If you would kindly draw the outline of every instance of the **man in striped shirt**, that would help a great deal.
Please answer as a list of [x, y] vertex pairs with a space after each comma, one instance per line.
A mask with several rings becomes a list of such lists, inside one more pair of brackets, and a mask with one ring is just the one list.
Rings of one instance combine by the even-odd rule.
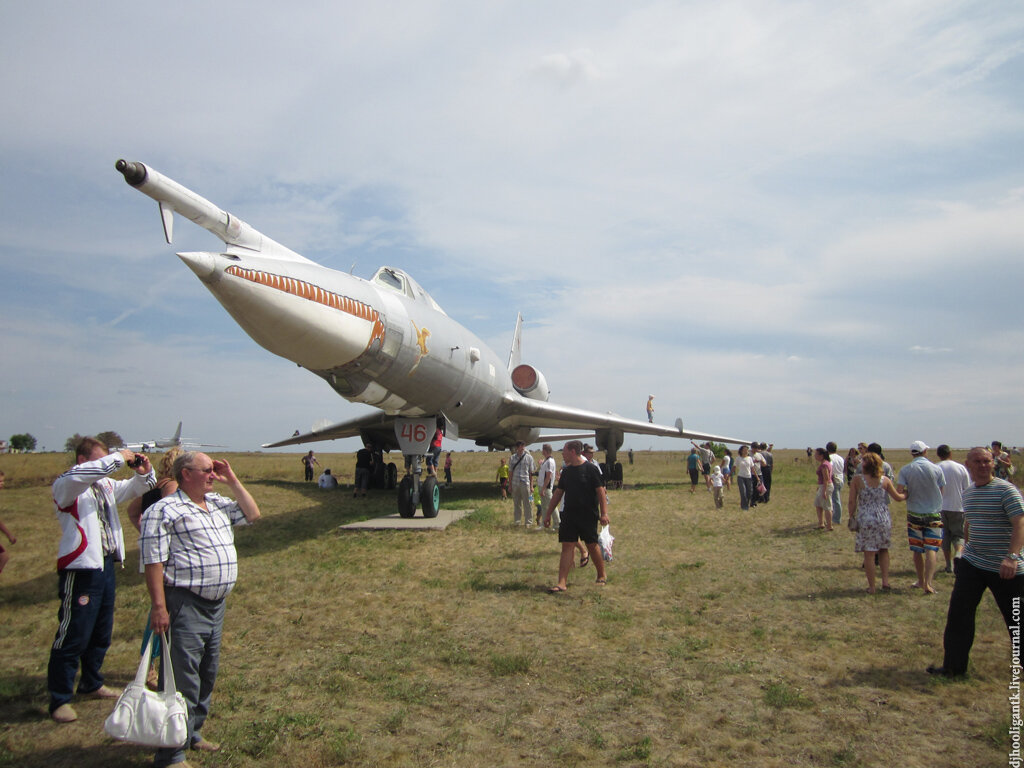
[[[170, 631], [170, 650], [176, 688], [185, 697], [188, 710], [188, 738], [182, 748], [158, 749], [154, 763], [157, 768], [184, 763], [186, 748], [215, 752], [220, 746], [203, 739], [200, 733], [208, 713], [218, 667], [225, 602], [237, 579], [237, 557], [232, 526], [253, 523], [260, 517], [259, 507], [225, 460], [213, 460], [205, 454], [189, 450], [177, 458], [172, 469], [180, 490], [153, 504], [142, 516], [140, 545], [151, 602], [151, 625], [155, 633]], [[234, 501], [213, 492], [214, 480], [226, 484], [235, 497]]]
[[962, 494], [965, 513], [965, 544], [962, 557], [955, 562], [956, 581], [950, 599], [944, 636], [944, 659], [942, 667], [928, 666], [928, 673], [952, 677], [964, 676], [967, 671], [969, 655], [974, 639], [976, 611], [986, 589], [991, 591], [1002, 613], [1012, 639], [1020, 639], [1021, 599], [1024, 595], [1024, 557], [1020, 554], [1024, 543], [1024, 502], [1019, 491], [1007, 481], [994, 477], [995, 462], [989, 448], [978, 447], [970, 449], [966, 461], [966, 467], [974, 484]]

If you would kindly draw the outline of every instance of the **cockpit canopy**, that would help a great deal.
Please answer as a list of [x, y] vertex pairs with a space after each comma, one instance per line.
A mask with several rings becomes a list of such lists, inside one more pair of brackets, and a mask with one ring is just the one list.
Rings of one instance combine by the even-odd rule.
[[410, 276], [400, 269], [386, 266], [381, 266], [370, 282], [418, 301], [424, 302], [439, 313], [446, 314], [443, 310], [423, 288]]

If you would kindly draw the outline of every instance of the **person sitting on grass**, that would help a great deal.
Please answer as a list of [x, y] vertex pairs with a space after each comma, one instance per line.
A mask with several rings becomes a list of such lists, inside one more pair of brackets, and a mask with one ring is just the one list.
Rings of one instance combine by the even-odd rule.
[[867, 593], [875, 593], [875, 568], [876, 556], [881, 570], [882, 590], [889, 590], [889, 550], [891, 546], [892, 521], [889, 509], [889, 498], [903, 502], [907, 496], [898, 492], [892, 482], [882, 474], [882, 459], [876, 454], [868, 453], [862, 462], [862, 472], [854, 476], [850, 489], [848, 507], [850, 525], [856, 527], [855, 552], [863, 552], [863, 565], [868, 582]]

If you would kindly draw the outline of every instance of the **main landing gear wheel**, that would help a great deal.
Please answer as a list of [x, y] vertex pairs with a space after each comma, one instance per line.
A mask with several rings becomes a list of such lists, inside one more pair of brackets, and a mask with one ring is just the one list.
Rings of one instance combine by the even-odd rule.
[[391, 490], [395, 489], [398, 483], [398, 471], [395, 463], [391, 462], [386, 467], [386, 489]]
[[420, 492], [423, 515], [426, 518], [435, 518], [439, 512], [440, 490], [436, 476], [428, 476], [422, 484]]
[[411, 518], [415, 515], [416, 509], [413, 499], [413, 477], [407, 475], [403, 477], [398, 486], [398, 511], [401, 518]]

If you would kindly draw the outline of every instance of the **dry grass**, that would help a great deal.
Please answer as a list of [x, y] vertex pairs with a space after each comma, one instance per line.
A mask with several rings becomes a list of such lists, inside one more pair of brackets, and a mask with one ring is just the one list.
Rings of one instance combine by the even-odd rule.
[[[297, 454], [249, 454], [229, 457], [262, 506], [264, 521], [238, 534], [241, 580], [229, 600], [222, 664], [206, 735], [225, 744], [222, 753], [189, 758], [201, 766], [455, 766], [504, 765], [729, 766], [980, 766], [1005, 764], [1009, 746], [1009, 642], [990, 598], [981, 607], [970, 681], [950, 684], [928, 678], [923, 667], [941, 660], [941, 637], [951, 577], [939, 576], [940, 596], [930, 598], [909, 590], [913, 570], [906, 546], [894, 547], [894, 593], [869, 597], [849, 533], [815, 530], [811, 465], [797, 452], [778, 452], [772, 504], [742, 514], [735, 488], [717, 512], [706, 490], [690, 496], [680, 453], [637, 453], [635, 466], [625, 466], [627, 488], [610, 494], [616, 553], [607, 588], [594, 585], [594, 570], [572, 573], [567, 595], [547, 595], [558, 562], [555, 536], [511, 529], [511, 506], [497, 498], [492, 482], [496, 455], [455, 453], [456, 488], [442, 496], [444, 505], [478, 510], [444, 532], [340, 533], [338, 523], [393, 512], [393, 497], [382, 491], [365, 501], [303, 485]], [[63, 467], [63, 457], [0, 457], [10, 488], [0, 493], [0, 518], [20, 537], [0, 581], [0, 705], [2, 766], [142, 766], [151, 759], [144, 749], [112, 743], [101, 731], [110, 703], [82, 702], [78, 723], [57, 727], [46, 718], [45, 669], [56, 615], [55, 526], [46, 482]], [[115, 636], [105, 667], [110, 682], [121, 685], [133, 674], [148, 603], [133, 544], [120, 580]], [[354, 458], [321, 453], [320, 460], [348, 480]]]

